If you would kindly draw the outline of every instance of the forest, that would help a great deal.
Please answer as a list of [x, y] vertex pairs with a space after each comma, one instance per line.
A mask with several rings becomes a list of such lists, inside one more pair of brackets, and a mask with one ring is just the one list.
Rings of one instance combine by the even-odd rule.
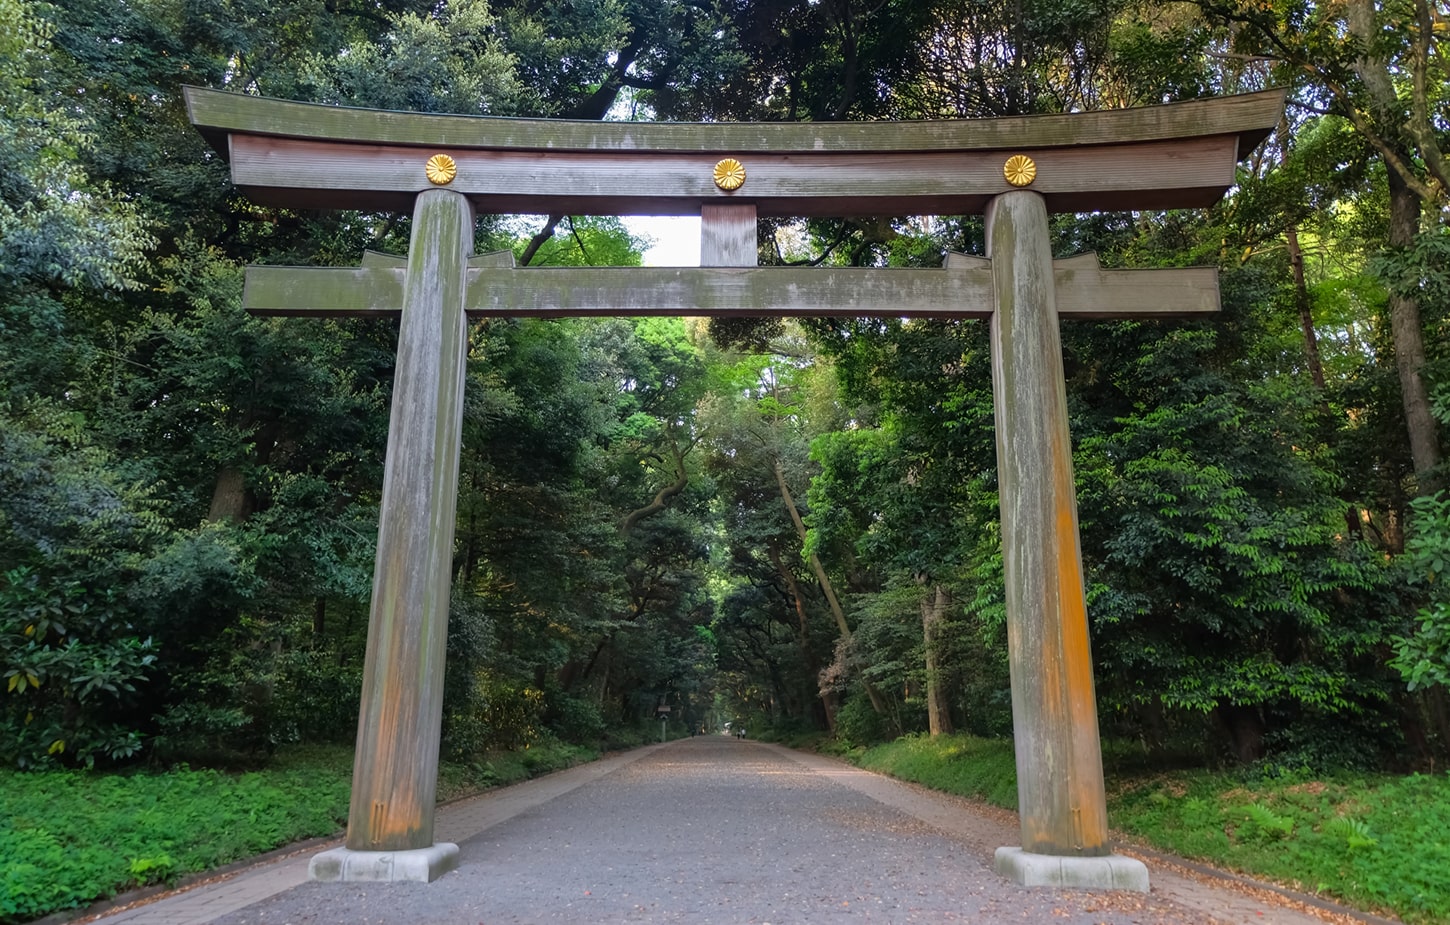
[[[1241, 163], [1237, 187], [1214, 209], [1054, 216], [1056, 255], [1096, 252], [1105, 267], [1217, 266], [1224, 310], [1206, 321], [1065, 322], [1062, 331], [1101, 732], [1167, 764], [1407, 771], [1433, 769], [1450, 757], [1450, 476], [1443, 458], [1450, 419], [1450, 14], [1431, 0], [430, 0], [0, 0], [0, 758], [12, 769], [257, 765], [292, 743], [351, 743], [356, 727], [397, 327], [390, 319], [251, 318], [240, 306], [246, 264], [356, 266], [364, 251], [406, 252], [409, 215], [257, 207], [230, 186], [225, 162], [187, 122], [180, 91], [186, 84], [309, 102], [471, 115], [662, 121], [916, 120], [1109, 110], [1287, 86], [1290, 101], [1279, 129]], [[820, 733], [855, 745], [959, 731], [990, 738], [1011, 735], [988, 334], [984, 321], [881, 319], [486, 319], [472, 323], [449, 633], [443, 752], [455, 760], [548, 741], [606, 743], [667, 713], [676, 732]], [[760, 220], [760, 265], [939, 267], [947, 252], [983, 253], [981, 216], [904, 216], [888, 221]], [[480, 216], [476, 251], [512, 250], [519, 265], [637, 265], [647, 244], [613, 217]]]

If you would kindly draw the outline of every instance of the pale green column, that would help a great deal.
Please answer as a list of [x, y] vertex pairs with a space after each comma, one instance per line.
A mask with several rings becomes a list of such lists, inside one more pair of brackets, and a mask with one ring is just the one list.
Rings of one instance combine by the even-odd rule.
[[459, 461], [467, 337], [464, 296], [473, 237], [474, 210], [464, 195], [439, 189], [422, 192], [416, 200], [407, 268], [390, 423], [356, 753], [346, 846], [350, 851], [395, 852], [432, 846]]
[[987, 240], [997, 302], [991, 324], [992, 363], [1012, 697], [1022, 845], [1024, 852], [1064, 857], [1101, 857], [1109, 854], [1105, 799], [1086, 612], [1060, 338], [1046, 208], [1041, 195], [1026, 190], [1005, 193], [992, 200], [987, 213]]

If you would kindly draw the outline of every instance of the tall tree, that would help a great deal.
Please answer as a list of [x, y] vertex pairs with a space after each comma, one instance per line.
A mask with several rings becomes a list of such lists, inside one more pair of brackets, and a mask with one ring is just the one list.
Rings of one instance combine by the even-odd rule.
[[[1414, 253], [1432, 245], [1421, 229], [1427, 205], [1434, 226], [1450, 201], [1450, 166], [1438, 127], [1450, 106], [1450, 76], [1441, 47], [1447, 23], [1441, 10], [1426, 0], [1392, 3], [1352, 0], [1338, 5], [1287, 0], [1267, 4], [1203, 0], [1199, 4], [1213, 20], [1236, 26], [1237, 48], [1278, 64], [1274, 73], [1300, 87], [1298, 105], [1347, 119], [1382, 161], [1389, 197], [1386, 262], [1391, 293], [1389, 310], [1405, 423], [1421, 492], [1432, 493], [1441, 483], [1442, 438], [1430, 407], [1423, 307], [1419, 296], [1427, 270]], [[1442, 236], [1443, 228], [1429, 229], [1430, 236]]]

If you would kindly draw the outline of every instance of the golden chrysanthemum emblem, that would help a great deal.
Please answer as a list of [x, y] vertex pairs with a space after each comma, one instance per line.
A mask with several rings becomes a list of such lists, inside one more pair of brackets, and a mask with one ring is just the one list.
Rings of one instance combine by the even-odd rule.
[[1012, 185], [1016, 187], [1023, 187], [1032, 183], [1036, 177], [1037, 169], [1035, 162], [1029, 157], [1022, 155], [1014, 155], [1005, 162], [1003, 170], [1005, 179]]
[[734, 191], [742, 186], [746, 178], [745, 166], [734, 158], [723, 158], [714, 165], [713, 175], [714, 183], [721, 189], [727, 191]]
[[448, 185], [457, 175], [457, 165], [453, 158], [445, 154], [435, 154], [426, 161], [425, 169], [428, 180], [435, 185]]

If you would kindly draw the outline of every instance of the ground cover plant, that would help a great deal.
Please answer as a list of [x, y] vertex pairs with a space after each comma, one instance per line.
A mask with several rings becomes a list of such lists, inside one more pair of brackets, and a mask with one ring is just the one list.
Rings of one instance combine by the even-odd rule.
[[[303, 839], [337, 834], [346, 824], [353, 758], [350, 747], [326, 746], [284, 750], [264, 769], [238, 773], [181, 766], [163, 772], [105, 773], [69, 770], [19, 772], [0, 768], [0, 924], [26, 922], [52, 912], [78, 907], [138, 886], [170, 882]], [[496, 785], [511, 783], [598, 757], [598, 752], [584, 747], [545, 742], [514, 752], [500, 753], [467, 764], [445, 763], [440, 767], [439, 800], [447, 801]]]
[[[1107, 780], [1110, 822], [1115, 829], [1158, 849], [1274, 881], [1371, 911], [1392, 913], [1411, 923], [1450, 923], [1450, 844], [1443, 836], [1450, 827], [1450, 773], [1400, 775], [1339, 772], [1324, 775], [1278, 769], [1270, 773], [1251, 767], [1226, 770], [1110, 771]], [[844, 756], [862, 767], [1015, 810], [1016, 784], [1011, 740], [960, 736], [908, 737], [873, 747], [846, 750]]]

